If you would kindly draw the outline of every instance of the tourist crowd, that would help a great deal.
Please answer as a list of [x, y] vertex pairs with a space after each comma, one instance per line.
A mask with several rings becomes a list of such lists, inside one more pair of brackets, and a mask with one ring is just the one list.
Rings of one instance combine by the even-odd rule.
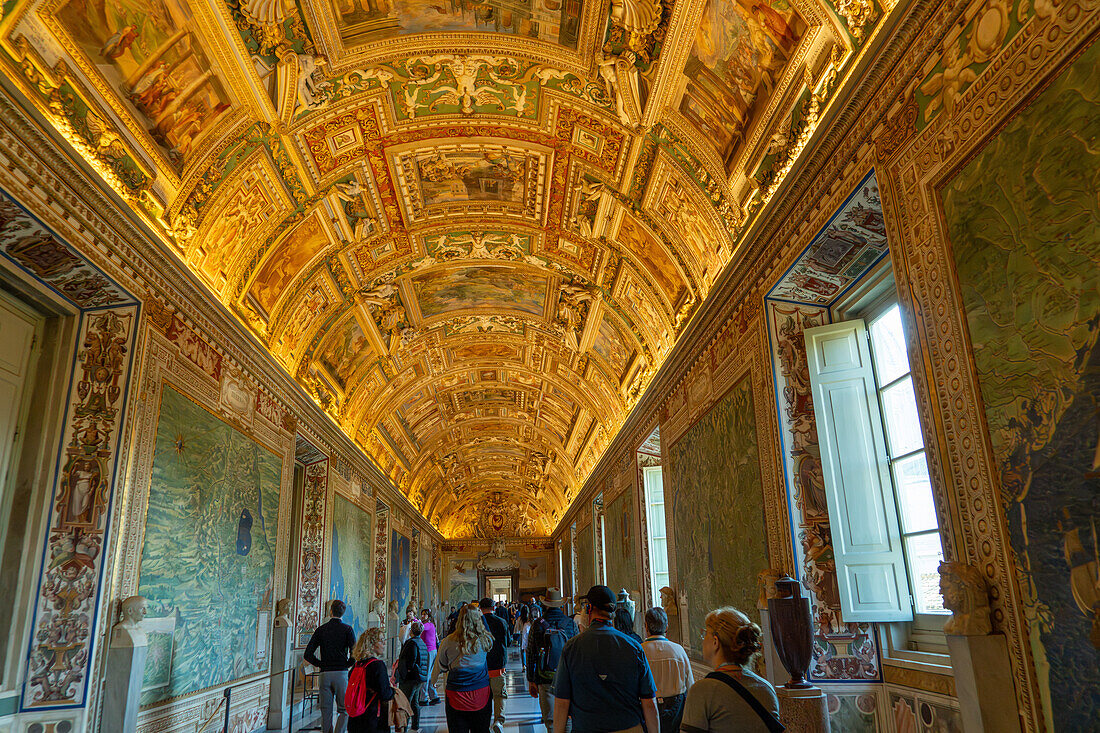
[[[579, 599], [571, 616], [563, 610], [568, 601], [553, 587], [532, 603], [500, 603], [488, 598], [452, 607], [442, 630], [438, 630], [430, 609], [409, 609], [399, 631], [400, 650], [392, 668], [383, 661], [386, 637], [382, 628], [369, 628], [356, 639], [351, 627], [342, 621], [347, 606], [337, 599], [329, 604], [331, 619], [316, 629], [305, 650], [305, 660], [319, 669], [318, 689], [323, 733], [419, 733], [421, 706], [444, 703], [448, 733], [503, 733], [507, 696], [503, 674], [509, 647], [518, 647], [529, 694], [537, 699], [547, 733], [777, 733], [782, 730], [774, 687], [750, 669], [762, 646], [761, 629], [741, 612], [729, 606], [709, 612], [700, 633], [703, 661], [715, 671], [696, 681], [684, 647], [666, 637], [670, 622], [663, 608], [653, 607], [644, 613], [645, 639], [635, 632], [632, 611], [605, 586], [596, 585]], [[442, 701], [436, 685], [444, 676]]]

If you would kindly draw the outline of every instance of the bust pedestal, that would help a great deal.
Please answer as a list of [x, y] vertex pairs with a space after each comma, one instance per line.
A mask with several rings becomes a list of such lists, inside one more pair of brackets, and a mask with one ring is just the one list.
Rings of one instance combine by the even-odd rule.
[[140, 696], [145, 663], [148, 650], [148, 638], [140, 628], [119, 624], [113, 628], [104, 671], [103, 698], [100, 730], [115, 731], [119, 733], [133, 733], [137, 728], [136, 722], [140, 701]]
[[288, 726], [291, 714], [290, 703], [290, 691], [294, 676], [292, 671], [274, 674], [288, 668], [291, 658], [291, 630], [289, 622], [280, 624], [281, 617], [276, 620], [273, 632], [271, 654], [271, 670], [274, 675], [270, 678], [268, 712], [266, 724], [268, 730], [283, 730]]
[[967, 636], [947, 634], [947, 639], [962, 718], [963, 728], [968, 733], [1019, 733], [1020, 724], [1006, 640], [1002, 634], [972, 635]]
[[815, 687], [796, 689], [777, 687], [776, 691], [779, 701], [781, 720], [789, 733], [830, 733], [830, 728], [826, 697], [823, 691]]

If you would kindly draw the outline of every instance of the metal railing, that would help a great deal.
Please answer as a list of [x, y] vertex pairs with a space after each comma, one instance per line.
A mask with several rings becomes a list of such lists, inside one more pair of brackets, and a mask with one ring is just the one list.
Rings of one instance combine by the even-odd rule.
[[[217, 716], [221, 711], [224, 704], [223, 724], [221, 733], [229, 733], [232, 693], [234, 688], [255, 684], [265, 679], [270, 680], [298, 670], [298, 665], [283, 670], [271, 673], [264, 678], [255, 678], [229, 685], [223, 689], [223, 697], [210, 715], [195, 732], [198, 733], [207, 733], [207, 727]], [[295, 685], [291, 685], [289, 705], [290, 711], [290, 718], [287, 729], [288, 733], [292, 733], [293, 729]], [[309, 675], [305, 674], [303, 678], [303, 704], [307, 691], [305, 679]]]

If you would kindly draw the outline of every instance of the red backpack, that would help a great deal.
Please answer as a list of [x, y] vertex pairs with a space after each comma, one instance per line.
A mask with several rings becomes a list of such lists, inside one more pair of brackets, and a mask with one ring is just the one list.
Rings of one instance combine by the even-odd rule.
[[345, 695], [345, 708], [349, 717], [357, 717], [363, 715], [373, 705], [377, 705], [376, 715], [380, 715], [381, 711], [380, 702], [377, 698], [377, 691], [369, 689], [366, 683], [366, 669], [369, 664], [379, 660], [372, 660], [366, 664], [355, 664], [350, 672]]

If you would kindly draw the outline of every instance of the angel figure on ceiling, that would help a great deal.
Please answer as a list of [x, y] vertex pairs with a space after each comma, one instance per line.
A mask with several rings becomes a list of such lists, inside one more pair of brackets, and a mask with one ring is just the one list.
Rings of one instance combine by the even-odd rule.
[[604, 52], [598, 64], [599, 75], [604, 84], [605, 94], [608, 100], [613, 103], [617, 115], [624, 126], [632, 130], [641, 124], [642, 110], [642, 81], [636, 65], [637, 56], [631, 51], [627, 50], [617, 56], [609, 52]]

